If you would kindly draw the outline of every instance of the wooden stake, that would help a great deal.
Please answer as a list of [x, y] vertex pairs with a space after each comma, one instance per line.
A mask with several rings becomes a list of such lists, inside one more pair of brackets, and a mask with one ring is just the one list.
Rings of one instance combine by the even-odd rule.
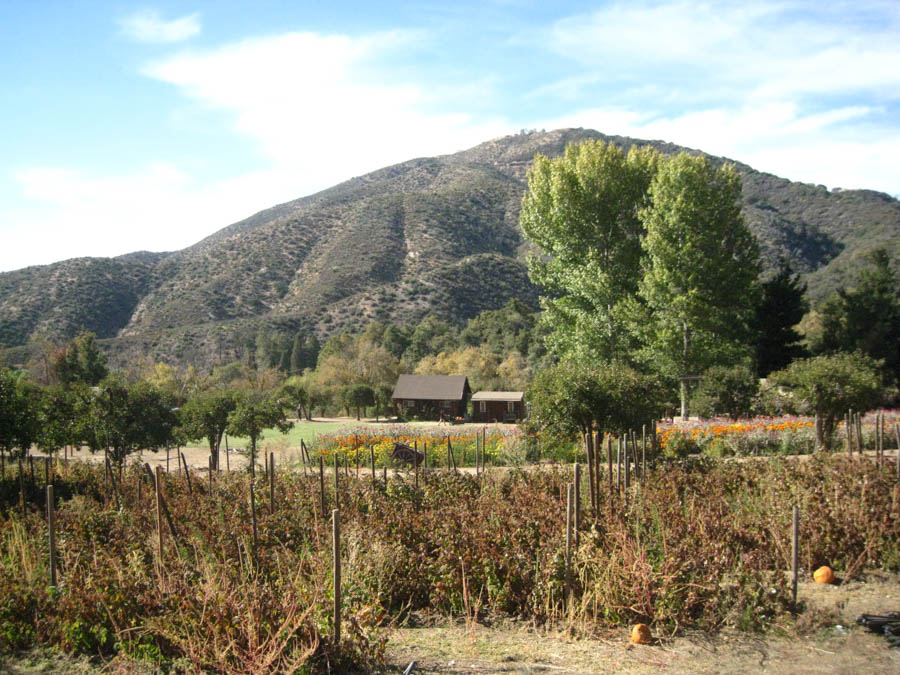
[[845, 416], [846, 445], [848, 455], [852, 455], [852, 430], [851, 423], [852, 411], [848, 411], [848, 412]]
[[258, 532], [256, 511], [255, 504], [255, 500], [254, 479], [251, 475], [249, 482], [250, 503], [252, 524], [253, 546], [253, 552], [254, 564], [256, 561], [256, 555], [258, 544]]
[[326, 502], [324, 484], [324, 459], [320, 454], [319, 459], [319, 466], [320, 472], [319, 474], [321, 511], [323, 515], [323, 522], [324, 520], [324, 514], [326, 511]]
[[[155, 486], [156, 510], [156, 518], [158, 534], [158, 552], [160, 571], [161, 573], [163, 566], [162, 562], [164, 554], [163, 512], [162, 482], [159, 467], [157, 467]], [[146, 469], [150, 470], [148, 464]]]
[[374, 445], [370, 445], [371, 474], [372, 478], [372, 489], [374, 493], [376, 485], [375, 459], [374, 450]]
[[213, 482], [214, 462], [214, 458], [212, 454], [210, 454], [208, 460], [209, 484], [209, 494], [212, 495], [213, 493]]
[[894, 430], [897, 443], [896, 466], [896, 477], [900, 480], [900, 422], [895, 422]]
[[230, 452], [228, 442], [227, 434], [225, 435], [226, 457], [226, 464], [227, 470], [230, 474]]
[[167, 445], [166, 450], [166, 473], [168, 474], [170, 471], [170, 449]]
[[606, 438], [607, 442], [608, 474], [608, 479], [609, 495], [611, 499], [613, 492], [613, 478], [612, 455], [612, 438], [608, 434]]
[[333, 624], [334, 626], [334, 645], [340, 644], [341, 630], [341, 572], [340, 549], [340, 513], [337, 508], [332, 511], [333, 523], [333, 568], [334, 590]]
[[415, 452], [413, 461], [415, 474], [415, 488], [418, 489], [419, 485], [419, 465], [417, 445], [417, 439], [414, 443], [414, 450]]
[[183, 463], [189, 494], [192, 494], [192, 482], [189, 469], [186, 460], [184, 453], [179, 451], [180, 456]]
[[646, 423], [642, 427], [642, 442], [641, 465], [641, 469], [640, 474], [642, 483], [645, 479], [646, 475], [646, 454], [647, 444]]
[[340, 491], [339, 478], [339, 466], [338, 455], [335, 451], [334, 458], [334, 491], [335, 495], [334, 500], [334, 510], [338, 510], [340, 508], [339, 489]]
[[23, 462], [22, 462], [21, 457], [18, 461], [19, 475], [20, 497], [20, 504], [23, 518], [26, 514], [25, 489], [24, 472]]
[[798, 557], [799, 553], [798, 546], [799, 518], [799, 510], [797, 506], [794, 506], [792, 516], [792, 593], [793, 603], [795, 606], [797, 602], [798, 582]]
[[573, 504], [573, 485], [568, 483], [567, 488], [566, 532], [565, 543], [565, 580], [567, 593], [571, 591], [571, 556], [572, 534]]
[[862, 455], [864, 450], [863, 445], [862, 426], [861, 422], [862, 418], [862, 414], [857, 412], [856, 417], [856, 432], [857, 438], [858, 454]]
[[108, 457], [107, 455], [106, 462], [106, 467], [115, 498], [116, 505], [116, 509], [120, 511], [121, 509], [121, 504], [119, 492], [117, 482]]
[[51, 483], [46, 486], [46, 490], [49, 548], [50, 576], [50, 586], [57, 586], [57, 568], [55, 523], [54, 487]]
[[581, 468], [579, 463], [575, 461], [574, 468], [574, 525], [574, 545], [576, 549], [579, 547], [580, 539], [581, 505]]
[[274, 457], [274, 453], [269, 453], [269, 466], [270, 472], [269, 477], [270, 499], [270, 513], [274, 515], [275, 509], [275, 498]]

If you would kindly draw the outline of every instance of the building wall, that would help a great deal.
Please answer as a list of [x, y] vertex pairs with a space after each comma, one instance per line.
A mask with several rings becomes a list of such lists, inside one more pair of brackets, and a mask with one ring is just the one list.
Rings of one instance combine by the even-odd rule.
[[520, 401], [473, 401], [473, 420], [479, 422], [493, 422], [516, 421], [524, 418], [524, 403]]

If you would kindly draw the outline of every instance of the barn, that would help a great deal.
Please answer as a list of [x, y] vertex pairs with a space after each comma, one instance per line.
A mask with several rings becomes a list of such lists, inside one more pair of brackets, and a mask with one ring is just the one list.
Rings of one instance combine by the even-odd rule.
[[473, 408], [473, 421], [480, 422], [516, 422], [525, 418], [524, 392], [494, 391], [479, 391], [472, 396]]
[[451, 419], [466, 416], [467, 405], [472, 393], [466, 375], [400, 375], [392, 396], [392, 402], [395, 414], [400, 418], [439, 419]]

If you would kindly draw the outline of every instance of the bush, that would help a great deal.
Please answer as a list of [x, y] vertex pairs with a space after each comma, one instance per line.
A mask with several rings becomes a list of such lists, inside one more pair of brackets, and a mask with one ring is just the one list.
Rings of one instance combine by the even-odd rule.
[[750, 415], [759, 389], [757, 377], [747, 365], [738, 365], [733, 367], [718, 366], [709, 368], [705, 373], [699, 391], [694, 395], [691, 407], [699, 416], [708, 418], [718, 415], [727, 415], [734, 420]]
[[878, 372], [878, 363], [859, 353], [822, 356], [795, 361], [787, 368], [772, 374], [770, 378], [775, 384], [790, 390], [801, 412], [818, 415], [822, 422], [817, 443], [829, 450], [838, 419], [850, 409], [861, 412], [871, 409], [881, 401], [884, 390]]

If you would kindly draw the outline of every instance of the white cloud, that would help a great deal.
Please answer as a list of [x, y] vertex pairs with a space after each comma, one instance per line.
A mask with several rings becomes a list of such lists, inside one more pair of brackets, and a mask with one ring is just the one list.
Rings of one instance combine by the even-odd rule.
[[149, 43], [171, 43], [185, 40], [200, 33], [201, 29], [199, 14], [195, 13], [169, 21], [163, 20], [157, 11], [151, 10], [144, 10], [136, 13], [119, 21], [120, 30], [123, 35], [135, 41]]
[[803, 113], [797, 105], [789, 102], [772, 103], [733, 108], [719, 107], [678, 114], [637, 112], [629, 109], [592, 109], [544, 121], [539, 125], [547, 128], [568, 127], [594, 128], [608, 134], [616, 134], [649, 140], [663, 140], [742, 162], [758, 170], [769, 172], [795, 181], [823, 184], [832, 187], [873, 189], [895, 194], [900, 183], [900, 167], [895, 160], [900, 152], [900, 130], [874, 125], [848, 126], [850, 122], [863, 122], [882, 111], [864, 106], [849, 106], [820, 113]]
[[452, 108], [465, 105], [451, 88], [404, 81], [386, 75], [391, 57], [405, 58], [421, 37], [416, 34], [397, 31], [352, 38], [347, 36], [294, 33], [246, 40], [211, 50], [184, 52], [146, 67], [145, 74], [178, 87], [187, 97], [212, 110], [224, 111], [232, 117], [234, 130], [254, 140], [268, 160], [278, 167], [310, 176], [309, 181], [297, 186], [297, 196], [350, 177], [413, 157], [453, 152], [508, 131], [507, 122], [489, 119], [478, 120]]
[[[640, 84], [648, 80], [658, 83], [683, 100], [706, 100], [709, 96], [770, 97], [868, 92], [877, 96], [895, 96], [900, 84], [900, 42], [897, 38], [900, 21], [899, 7], [874, 1], [811, 7], [808, 3], [781, 1], [750, 3], [638, 2], [614, 3], [589, 14], [569, 17], [555, 23], [543, 37], [552, 50], [580, 64], [607, 82]], [[564, 82], [569, 86], [579, 81], [571, 77]]]
[[193, 244], [216, 230], [262, 209], [296, 197], [294, 185], [299, 178], [283, 171], [249, 172], [229, 180], [205, 184], [176, 166], [161, 163], [146, 166], [130, 174], [113, 176], [89, 175], [77, 171], [47, 167], [22, 170], [14, 176], [25, 196], [34, 201], [35, 207], [15, 213], [3, 213], [3, 221], [16, 224], [14, 230], [4, 235], [5, 241], [14, 240], [15, 245], [0, 248], [0, 271], [81, 256], [113, 256], [139, 250], [175, 250]]

